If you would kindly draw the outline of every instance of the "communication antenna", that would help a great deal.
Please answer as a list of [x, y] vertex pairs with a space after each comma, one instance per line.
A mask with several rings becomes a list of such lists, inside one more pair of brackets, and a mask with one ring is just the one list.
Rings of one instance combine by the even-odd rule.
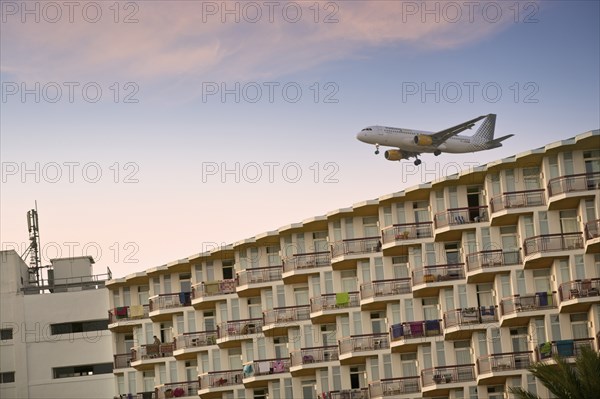
[[30, 244], [21, 257], [24, 261], [29, 254], [29, 283], [37, 283], [41, 282], [41, 268], [42, 268], [40, 256], [40, 246], [39, 225], [37, 207], [37, 200], [35, 203], [35, 209], [32, 209], [27, 212], [27, 219]]

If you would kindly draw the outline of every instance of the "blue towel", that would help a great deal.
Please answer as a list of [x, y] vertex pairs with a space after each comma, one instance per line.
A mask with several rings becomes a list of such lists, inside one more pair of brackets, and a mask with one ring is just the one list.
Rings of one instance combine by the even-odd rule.
[[392, 325], [392, 338], [397, 338], [402, 336], [403, 334], [403, 329], [402, 324], [394, 324], [396, 325]]
[[535, 294], [538, 296], [539, 300], [539, 306], [548, 306], [548, 293], [546, 292], [539, 292]]
[[557, 354], [560, 356], [565, 357], [569, 357], [574, 356], [574, 344], [573, 340], [562, 340], [560, 341], [556, 341]]
[[426, 331], [440, 331], [440, 324], [439, 320], [428, 320], [426, 321], [425, 322], [425, 327]]

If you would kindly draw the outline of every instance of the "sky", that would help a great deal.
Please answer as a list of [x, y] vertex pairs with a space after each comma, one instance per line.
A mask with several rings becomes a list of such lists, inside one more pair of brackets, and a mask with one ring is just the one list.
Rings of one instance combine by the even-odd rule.
[[[2, 168], [0, 199], [0, 240], [2, 247], [22, 253], [28, 245], [26, 212], [38, 205], [43, 264], [56, 257], [93, 255], [97, 274], [111, 268], [114, 278], [157, 266], [361, 202], [599, 128], [600, 124], [600, 2], [591, 1], [476, 1], [468, 2], [370, 1], [224, 2], [218, 1], [28, 2], [0, 1], [0, 153]], [[496, 135], [515, 134], [499, 149], [467, 154], [423, 155], [419, 169], [411, 161], [391, 162], [374, 155], [374, 147], [357, 141], [355, 134], [367, 125], [382, 125], [437, 131], [487, 113], [497, 113]]]

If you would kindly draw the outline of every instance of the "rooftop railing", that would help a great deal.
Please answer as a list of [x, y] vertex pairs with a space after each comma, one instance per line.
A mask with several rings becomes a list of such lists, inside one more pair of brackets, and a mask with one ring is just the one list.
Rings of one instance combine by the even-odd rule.
[[434, 217], [435, 229], [439, 228], [479, 222], [488, 221], [487, 206], [480, 206], [476, 207], [452, 208], [446, 211], [437, 213]]
[[372, 253], [381, 251], [382, 244], [381, 241], [381, 237], [378, 236], [374, 237], [370, 237], [351, 239], [347, 239], [335, 242], [331, 245], [331, 250], [332, 258], [344, 255], [362, 254], [367, 253]]
[[395, 224], [382, 230], [382, 236], [384, 244], [401, 240], [409, 240], [433, 237], [433, 222], [428, 221], [426, 222]]
[[104, 288], [106, 281], [113, 279], [111, 270], [107, 267], [107, 273], [85, 276], [62, 278], [39, 279], [35, 285], [24, 285], [21, 289], [25, 295], [40, 294], [48, 292], [52, 293], [59, 292], [66, 292], [71, 289], [80, 290], [85, 290], [100, 289]]
[[561, 233], [542, 235], [531, 237], [524, 240], [524, 252], [525, 256], [537, 253], [556, 251], [579, 249], [583, 249], [583, 237], [582, 232], [574, 232], [572, 233]]
[[237, 285], [240, 286], [251, 284], [263, 283], [268, 282], [282, 280], [282, 266], [270, 266], [266, 267], [251, 268], [243, 270], [237, 273]]
[[540, 293], [521, 295], [518, 294], [511, 297], [502, 299], [500, 303], [500, 308], [503, 315], [505, 315], [522, 312], [536, 310], [548, 309], [557, 307], [555, 293], [539, 292]]
[[492, 372], [527, 369], [533, 362], [532, 351], [525, 351], [521, 352], [501, 353], [479, 357], [477, 361], [478, 373], [481, 374]]
[[560, 194], [579, 191], [594, 190], [600, 188], [600, 172], [593, 173], [585, 173], [561, 176], [550, 180], [548, 184], [548, 189], [549, 197]]
[[420, 384], [420, 376], [412, 376], [410, 377], [401, 377], [385, 379], [374, 381], [369, 383], [369, 397], [373, 398], [380, 397], [384, 397], [400, 395], [412, 393], [417, 393], [421, 391]]
[[197, 299], [201, 298], [228, 294], [236, 292], [236, 279], [225, 279], [218, 281], [202, 282], [192, 285], [192, 290], [191, 295], [192, 299]]
[[399, 279], [377, 280], [361, 284], [360, 289], [360, 295], [361, 299], [384, 297], [394, 295], [412, 293], [411, 278], [397, 278]]
[[149, 317], [149, 304], [139, 305], [117, 307], [112, 309], [108, 309], [108, 314], [109, 324], [115, 323], [120, 321], [124, 321], [147, 318]]
[[412, 281], [413, 287], [418, 284], [464, 279], [465, 278], [464, 263], [460, 263], [456, 264], [436, 265], [427, 266], [412, 271]]
[[186, 333], [179, 335], [174, 338], [175, 349], [178, 350], [199, 347], [207, 346], [216, 344], [216, 340], [218, 336], [218, 330], [211, 330], [213, 331], [192, 332]]
[[331, 361], [339, 359], [339, 350], [338, 346], [323, 346], [317, 347], [303, 348], [290, 353], [291, 362], [291, 366], [297, 366]]
[[467, 270], [471, 271], [504, 266], [509, 265], [516, 265], [521, 263], [520, 251], [505, 251], [501, 249], [497, 249], [495, 250], [486, 250], [468, 254], [466, 260]]
[[536, 190], [531, 190], [508, 192], [504, 193], [501, 195], [493, 197], [490, 201], [490, 208], [492, 213], [507, 209], [528, 207], [535, 206], [545, 205], [545, 189], [534, 189]]
[[298, 306], [294, 306], [274, 308], [274, 309], [263, 311], [264, 324], [285, 323], [311, 319], [310, 318], [310, 305], [302, 305]]
[[191, 306], [191, 292], [181, 292], [177, 293], [160, 294], [153, 296], [149, 298], [149, 311], [151, 312], [159, 310], [163, 310], [182, 307], [187, 306]]
[[340, 354], [355, 352], [368, 351], [390, 348], [389, 341], [389, 337], [387, 333], [377, 333], [375, 334], [370, 334], [354, 335], [349, 337], [343, 338], [339, 341]]
[[328, 251], [320, 251], [322, 252], [304, 253], [296, 254], [283, 260], [283, 271], [288, 272], [297, 270], [301, 270], [319, 267], [323, 266], [327, 266], [331, 264], [331, 253]]
[[310, 298], [310, 311], [315, 312], [329, 310], [343, 309], [350, 307], [355, 307], [360, 305], [359, 292], [355, 291], [356, 292], [326, 294], [316, 297]]
[[424, 369], [421, 372], [422, 383], [424, 387], [436, 384], [457, 383], [467, 382], [475, 380], [475, 375], [474, 364], [466, 364], [464, 365], [459, 365], [447, 366]]

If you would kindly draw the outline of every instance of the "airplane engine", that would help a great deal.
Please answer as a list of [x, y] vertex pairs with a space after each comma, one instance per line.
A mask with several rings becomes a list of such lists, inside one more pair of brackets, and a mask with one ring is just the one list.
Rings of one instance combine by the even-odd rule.
[[385, 159], [391, 161], [399, 161], [403, 159], [408, 159], [408, 157], [400, 150], [386, 150], [384, 154]]
[[415, 136], [414, 137], [414, 142], [415, 144], [423, 146], [427, 146], [432, 145], [433, 140], [432, 139], [430, 136], [424, 135], [417, 135]]

